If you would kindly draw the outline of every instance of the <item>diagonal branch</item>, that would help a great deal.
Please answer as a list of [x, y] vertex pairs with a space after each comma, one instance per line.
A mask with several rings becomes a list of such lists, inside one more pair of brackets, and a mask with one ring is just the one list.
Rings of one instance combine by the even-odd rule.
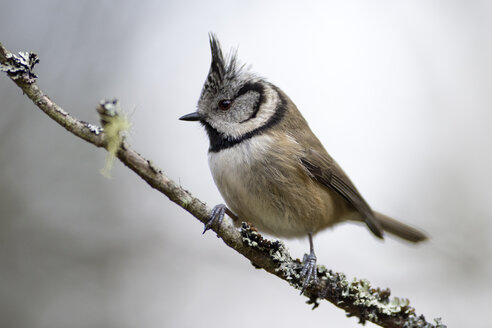
[[[410, 305], [408, 300], [396, 298], [390, 299], [390, 290], [373, 289], [367, 280], [347, 280], [344, 274], [334, 272], [318, 265], [319, 282], [308, 287], [304, 293], [309, 299], [307, 303], [317, 307], [319, 300], [324, 299], [345, 310], [348, 316], [356, 316], [363, 325], [367, 320], [383, 327], [430, 327], [445, 328], [439, 319], [435, 319], [435, 324], [428, 323], [422, 315], [418, 316]], [[39, 61], [36, 55], [32, 53], [11, 54], [0, 42], [0, 70], [5, 71], [35, 105], [68, 131], [78, 137], [96, 146], [108, 149], [110, 142], [107, 130], [76, 119], [61, 108], [39, 89], [35, 81], [37, 77], [32, 71], [35, 64]], [[215, 224], [211, 227], [226, 244], [250, 260], [253, 264], [286, 281], [297, 290], [303, 285], [299, 275], [302, 267], [300, 260], [292, 258], [282, 242], [266, 240], [253, 228], [244, 222], [239, 230], [228, 220], [224, 220], [219, 227]], [[152, 188], [156, 189], [204, 223], [208, 220], [210, 208], [204, 203], [170, 179], [150, 161], [131, 148], [127, 142], [123, 140], [116, 154], [119, 160], [149, 184]], [[110, 102], [103, 103], [99, 105], [105, 108]], [[101, 116], [103, 125], [108, 117]], [[102, 114], [99, 106], [98, 111]]]

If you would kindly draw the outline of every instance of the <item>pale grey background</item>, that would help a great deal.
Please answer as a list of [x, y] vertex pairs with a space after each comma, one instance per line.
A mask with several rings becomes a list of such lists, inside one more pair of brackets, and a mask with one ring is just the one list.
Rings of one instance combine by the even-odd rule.
[[[239, 57], [290, 95], [325, 145], [374, 208], [421, 227], [433, 237], [429, 243], [415, 247], [390, 239], [381, 243], [360, 226], [345, 225], [320, 233], [315, 240], [319, 262], [348, 275], [366, 278], [381, 287], [391, 287], [394, 295], [410, 298], [414, 306], [429, 319], [440, 315], [450, 327], [487, 327], [492, 269], [491, 214], [491, 113], [492, 3], [488, 1], [321, 1], [317, 2], [207, 1], [2, 1], [0, 8], [0, 40], [12, 51], [32, 50], [40, 56], [39, 85], [59, 104], [80, 119], [97, 123], [94, 107], [103, 98], [118, 97], [134, 123], [129, 142], [195, 195], [212, 205], [222, 201], [208, 171], [206, 152], [209, 143], [200, 125], [178, 121], [178, 116], [193, 111], [209, 67], [208, 31], [216, 31], [225, 49], [239, 46]], [[110, 181], [100, 175], [106, 153], [70, 135], [35, 108], [4, 75], [0, 81], [0, 327], [229, 327], [357, 327], [356, 318], [347, 319], [342, 311], [325, 302], [313, 312], [300, 295], [282, 281], [252, 267], [249, 262], [223, 245], [212, 232], [201, 236], [202, 225], [118, 163]], [[301, 257], [308, 247], [306, 240], [286, 242], [294, 255]]]

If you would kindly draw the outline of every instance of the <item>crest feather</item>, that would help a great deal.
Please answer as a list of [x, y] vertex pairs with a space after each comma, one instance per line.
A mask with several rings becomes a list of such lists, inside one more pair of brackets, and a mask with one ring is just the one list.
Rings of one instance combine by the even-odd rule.
[[212, 60], [209, 74], [207, 83], [212, 87], [217, 86], [225, 80], [233, 79], [241, 73], [243, 66], [238, 66], [237, 55], [237, 50], [232, 50], [225, 59], [221, 48], [220, 43], [217, 37], [214, 33], [209, 33], [210, 47], [211, 48]]
[[212, 61], [210, 71], [210, 73], [215, 73], [219, 79], [222, 79], [224, 75], [225, 71], [225, 63], [223, 55], [220, 44], [215, 34], [211, 33], [209, 35], [210, 45], [212, 57]]

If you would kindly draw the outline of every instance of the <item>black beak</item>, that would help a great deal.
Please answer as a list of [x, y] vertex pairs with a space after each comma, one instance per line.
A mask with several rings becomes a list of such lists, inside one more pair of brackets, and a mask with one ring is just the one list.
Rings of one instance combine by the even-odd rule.
[[187, 114], [179, 118], [179, 120], [188, 121], [199, 121], [203, 118], [202, 115], [197, 112], [193, 112], [188, 114]]

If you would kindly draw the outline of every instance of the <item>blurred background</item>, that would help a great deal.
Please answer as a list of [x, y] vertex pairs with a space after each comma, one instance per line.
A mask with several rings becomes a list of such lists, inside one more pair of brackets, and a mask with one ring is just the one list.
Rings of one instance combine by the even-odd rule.
[[[0, 41], [11, 51], [34, 51], [42, 59], [36, 69], [39, 85], [56, 103], [81, 120], [98, 123], [95, 107], [102, 98], [118, 97], [133, 123], [129, 141], [135, 149], [161, 167], [166, 174], [211, 206], [222, 202], [207, 167], [208, 139], [199, 124], [178, 121], [178, 117], [194, 110], [211, 61], [207, 33], [216, 32], [225, 50], [238, 47], [240, 60], [281, 88], [294, 100], [326, 148], [345, 170], [373, 208], [424, 229], [433, 239], [417, 247], [389, 238], [382, 243], [361, 226], [346, 224], [318, 234], [315, 241], [319, 263], [349, 276], [369, 279], [375, 286], [391, 288], [393, 295], [409, 298], [413, 306], [428, 319], [439, 317], [450, 326], [488, 327], [489, 321], [481, 319], [489, 309], [492, 246], [491, 233], [492, 152], [491, 112], [492, 5], [491, 1], [319, 1], [301, 5], [299, 1], [41, 1], [2, 1], [0, 16]], [[37, 109], [5, 75], [0, 76], [0, 327], [35, 327], [223, 327], [278, 326], [297, 327], [358, 327], [357, 318], [346, 318], [343, 311], [326, 302], [313, 312], [298, 292], [279, 279], [255, 268], [244, 258], [225, 246], [212, 232], [201, 236], [202, 224], [117, 162], [108, 180], [99, 173], [104, 164], [106, 153], [72, 136]], [[287, 240], [287, 245], [296, 258], [308, 250], [308, 240]]]

